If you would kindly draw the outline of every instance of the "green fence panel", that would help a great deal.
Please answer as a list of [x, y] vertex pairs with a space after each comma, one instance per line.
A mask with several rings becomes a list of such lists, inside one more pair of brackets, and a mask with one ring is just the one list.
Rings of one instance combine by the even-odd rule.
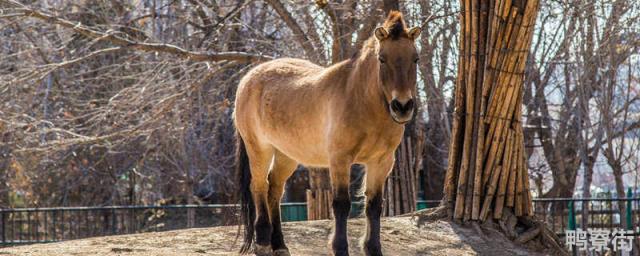
[[281, 215], [282, 221], [303, 221], [307, 220], [307, 209], [305, 204], [303, 202], [302, 204], [298, 203], [293, 203], [295, 204], [281, 204]]
[[568, 205], [569, 210], [568, 217], [568, 229], [571, 230], [576, 230], [576, 218], [574, 205], [574, 201], [570, 201]]
[[627, 197], [628, 199], [626, 203], [627, 204], [626, 211], [626, 229], [628, 230], [632, 230], [633, 228], [632, 209], [632, 201], [631, 199], [633, 196], [632, 188], [630, 187], [629, 186], [627, 193]]

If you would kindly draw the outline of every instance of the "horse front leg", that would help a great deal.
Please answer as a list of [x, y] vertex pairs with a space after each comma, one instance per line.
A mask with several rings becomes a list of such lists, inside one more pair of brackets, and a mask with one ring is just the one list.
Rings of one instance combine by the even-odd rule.
[[384, 185], [387, 177], [391, 171], [394, 163], [393, 153], [391, 155], [384, 158], [381, 161], [367, 164], [366, 173], [366, 188], [365, 192], [366, 198], [366, 212], [367, 222], [365, 235], [363, 239], [363, 246], [364, 254], [368, 256], [375, 256], [382, 255], [382, 252], [380, 240], [380, 220], [382, 212], [383, 194]]
[[349, 255], [349, 252], [347, 236], [347, 221], [351, 206], [349, 191], [350, 175], [350, 171], [351, 161], [332, 161], [330, 168], [330, 173], [333, 196], [333, 200], [332, 204], [335, 221], [334, 232], [331, 241], [331, 246], [334, 256], [345, 256]]

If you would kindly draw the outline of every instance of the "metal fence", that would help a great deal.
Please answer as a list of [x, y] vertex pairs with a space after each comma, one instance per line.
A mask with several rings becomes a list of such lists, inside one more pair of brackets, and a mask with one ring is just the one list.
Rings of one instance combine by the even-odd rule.
[[[187, 205], [75, 207], [0, 209], [0, 246], [50, 242], [98, 236], [125, 234], [153, 231], [163, 231], [196, 227], [206, 227], [237, 224], [237, 204], [213, 204], [211, 205]], [[568, 230], [595, 228], [615, 229], [613, 228], [634, 229], [636, 235], [640, 234], [637, 223], [640, 223], [640, 198], [602, 199], [540, 198], [533, 200], [536, 218], [545, 221], [554, 232], [561, 236]], [[306, 203], [283, 203], [281, 207], [283, 221], [302, 221], [307, 219]], [[438, 199], [429, 201], [418, 201], [416, 209], [424, 209], [439, 205]], [[363, 211], [362, 203], [354, 203], [353, 211]], [[353, 212], [352, 217], [360, 213]], [[583, 218], [585, 212], [588, 218]]]
[[98, 236], [134, 233], [152, 231], [162, 231], [193, 227], [205, 227], [231, 224], [236, 206], [232, 205], [167, 205], [165, 206], [117, 206], [95, 207], [66, 207], [42, 208], [0, 209], [0, 245], [11, 245], [49, 242], [90, 237]]
[[583, 199], [561, 198], [539, 198], [534, 200], [534, 215], [545, 222], [551, 230], [563, 238], [567, 230], [573, 230], [580, 229], [584, 230], [591, 229], [601, 229], [612, 230], [616, 229], [633, 230], [635, 236], [640, 236], [640, 228], [637, 223], [640, 223], [640, 198], [597, 198]]
[[[206, 227], [237, 224], [237, 204], [211, 204], [209, 205], [173, 205], [151, 206], [115, 206], [93, 207], [66, 207], [34, 208], [0, 209], [0, 246], [6, 246], [37, 243], [43, 243], [99, 236], [127, 234], [154, 231], [163, 231], [187, 228]], [[306, 220], [307, 212], [306, 203], [284, 203], [281, 208], [283, 221], [299, 221]]]

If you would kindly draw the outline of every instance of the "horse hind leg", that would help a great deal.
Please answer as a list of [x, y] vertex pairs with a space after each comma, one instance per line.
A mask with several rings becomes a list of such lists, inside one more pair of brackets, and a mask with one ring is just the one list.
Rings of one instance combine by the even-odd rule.
[[271, 240], [272, 229], [273, 230], [269, 212], [268, 195], [269, 191], [268, 178], [268, 173], [269, 167], [273, 158], [273, 148], [269, 147], [260, 147], [256, 145], [247, 144], [247, 153], [249, 158], [251, 173], [251, 183], [250, 188], [254, 203], [256, 216], [254, 224], [255, 230], [255, 242], [254, 253], [258, 256], [265, 256], [272, 255]]
[[271, 237], [271, 248], [272, 246], [274, 256], [289, 256], [290, 254], [288, 249], [285, 244], [281, 226], [281, 220], [280, 203], [286, 182], [293, 173], [297, 166], [297, 162], [276, 150], [273, 163], [272, 168], [269, 174], [269, 193], [268, 198], [271, 216], [271, 221], [273, 229]]

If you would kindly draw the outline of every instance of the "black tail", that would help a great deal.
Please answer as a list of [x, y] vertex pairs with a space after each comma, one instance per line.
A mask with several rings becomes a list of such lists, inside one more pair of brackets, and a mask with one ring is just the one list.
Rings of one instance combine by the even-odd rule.
[[241, 222], [244, 226], [244, 242], [240, 250], [240, 254], [250, 253], [253, 244], [255, 229], [254, 225], [255, 217], [255, 206], [250, 189], [251, 181], [251, 175], [248, 157], [244, 142], [241, 136], [237, 132], [236, 137], [237, 141], [236, 150], [236, 168], [237, 180], [240, 190]]

